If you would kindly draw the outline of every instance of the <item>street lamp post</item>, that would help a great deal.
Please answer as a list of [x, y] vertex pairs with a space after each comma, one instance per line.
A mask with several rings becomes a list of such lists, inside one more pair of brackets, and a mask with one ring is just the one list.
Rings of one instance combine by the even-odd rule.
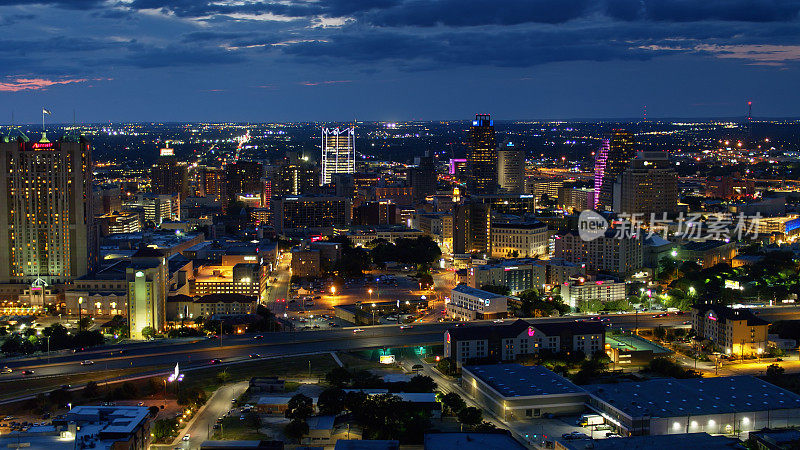
[[82, 331], [81, 330], [82, 313], [82, 309], [83, 297], [79, 297], [78, 302], [79, 321], [78, 322], [78, 332]]
[[375, 323], [375, 310], [376, 304], [374, 303], [372, 303], [372, 324], [374, 327]]

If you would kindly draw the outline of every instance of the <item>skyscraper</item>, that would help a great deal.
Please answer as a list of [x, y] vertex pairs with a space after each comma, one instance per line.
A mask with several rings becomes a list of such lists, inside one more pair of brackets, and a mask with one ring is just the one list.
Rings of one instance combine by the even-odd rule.
[[614, 184], [636, 154], [633, 137], [627, 132], [620, 130], [614, 130], [609, 140], [604, 141], [596, 155], [594, 180], [595, 190], [595, 209], [603, 211], [609, 211], [613, 209]]
[[476, 114], [476, 118], [472, 123], [469, 134], [467, 166], [469, 175], [467, 188], [469, 192], [474, 194], [495, 193], [497, 189], [497, 157], [495, 131], [489, 114]]
[[322, 165], [321, 184], [324, 185], [330, 184], [334, 173], [355, 173], [355, 148], [354, 144], [355, 136], [355, 127], [343, 128], [336, 128], [322, 128], [321, 152], [322, 156]]
[[501, 191], [508, 193], [523, 194], [525, 185], [525, 152], [520, 148], [516, 147], [513, 143], [509, 141], [500, 146], [497, 151], [497, 161], [498, 183]]
[[155, 163], [151, 168], [150, 173], [152, 192], [156, 194], [180, 194], [180, 199], [183, 200], [188, 196], [188, 171], [186, 165], [179, 164], [177, 159], [174, 154], [174, 149], [167, 147], [160, 149], [159, 157]]
[[284, 196], [293, 195], [301, 195], [314, 193], [318, 186], [319, 175], [314, 164], [309, 162], [307, 157], [301, 157], [295, 152], [287, 152], [286, 158], [275, 166], [272, 176], [272, 195]]
[[225, 170], [226, 192], [229, 199], [235, 200], [239, 194], [246, 194], [259, 193], [261, 190], [261, 179], [264, 174], [263, 167], [261, 163], [253, 161], [245, 161], [241, 160], [237, 162], [225, 165]]
[[614, 190], [613, 210], [618, 213], [635, 214], [641, 214], [641, 220], [649, 221], [652, 213], [657, 218], [662, 218], [664, 213], [671, 215], [677, 213], [679, 196], [678, 189], [678, 175], [670, 161], [668, 153], [661, 151], [644, 151], [638, 153], [629, 166], [619, 177]]
[[83, 137], [66, 136], [55, 142], [50, 142], [44, 134], [39, 142], [33, 142], [22, 135], [14, 139], [6, 137], [0, 140], [0, 166], [6, 176], [0, 177], [0, 192], [4, 199], [0, 207], [0, 283], [30, 284], [39, 278], [49, 285], [66, 283], [94, 269], [98, 261], [98, 238], [94, 218], [91, 186], [92, 180], [91, 143]]
[[409, 168], [407, 175], [407, 180], [409, 185], [414, 188], [415, 200], [419, 201], [423, 199], [427, 196], [435, 193], [437, 188], [438, 175], [434, 158], [426, 151], [425, 155], [420, 157], [416, 157], [414, 163], [417, 166]]

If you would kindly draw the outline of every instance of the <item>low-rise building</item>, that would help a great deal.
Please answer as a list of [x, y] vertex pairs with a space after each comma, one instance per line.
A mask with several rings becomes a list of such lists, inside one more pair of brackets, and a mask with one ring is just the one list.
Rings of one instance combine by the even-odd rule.
[[549, 237], [547, 225], [540, 222], [528, 222], [524, 223], [491, 223], [490, 236], [491, 257], [495, 258], [516, 257], [539, 257], [548, 255], [548, 247]]
[[322, 275], [321, 264], [321, 250], [296, 247], [291, 250], [291, 268], [293, 276], [304, 277], [318, 277]]
[[461, 284], [452, 289], [449, 301], [446, 300], [446, 312], [447, 316], [459, 320], [469, 321], [470, 320], [503, 318], [508, 316], [508, 308], [507, 304], [508, 300], [507, 296], [492, 293]]
[[600, 321], [545, 321], [529, 322], [521, 319], [501, 324], [487, 323], [450, 328], [444, 333], [444, 356], [455, 360], [457, 364], [467, 364], [473, 362], [490, 362], [513, 361], [522, 356], [534, 355], [543, 350], [555, 353], [581, 351], [588, 355], [605, 350], [605, 326]]
[[194, 277], [189, 280], [189, 296], [201, 296], [209, 294], [238, 294], [257, 297], [260, 301], [266, 295], [266, 275], [259, 263], [239, 263], [232, 266], [228, 265], [201, 266], [195, 270]]
[[521, 420], [539, 418], [546, 414], [561, 415], [577, 414], [584, 410], [588, 396], [585, 390], [559, 375], [541, 366], [524, 366], [517, 364], [497, 364], [491, 365], [463, 366], [462, 371], [462, 388], [477, 402], [504, 420]]
[[759, 355], [767, 350], [769, 340], [768, 335], [769, 322], [754, 315], [752, 311], [744, 308], [736, 309], [717, 304], [700, 304], [692, 307], [692, 329], [698, 338], [707, 339], [715, 343], [724, 353], [735, 356], [754, 356]]
[[613, 280], [599, 280], [591, 281], [584, 277], [573, 277], [570, 281], [562, 283], [560, 290], [563, 302], [573, 308], [579, 308], [584, 311], [592, 310], [592, 306], [598, 302], [605, 303], [626, 300], [626, 284], [623, 282], [617, 282]]
[[685, 261], [692, 261], [697, 263], [704, 268], [712, 267], [717, 264], [725, 262], [730, 263], [733, 258], [737, 255], [737, 249], [734, 241], [728, 242], [720, 240], [708, 240], [706, 241], [692, 241], [685, 244], [678, 248], [678, 258]]
[[751, 376], [682, 379], [661, 378], [643, 381], [585, 385], [590, 397], [586, 405], [599, 414], [623, 436], [679, 434], [703, 432], [711, 434], [737, 434], [761, 429], [765, 427], [790, 427], [800, 425], [800, 396], [791, 392]]
[[167, 298], [167, 321], [174, 322], [193, 319], [200, 316], [207, 317], [223, 315], [227, 316], [231, 315], [254, 314], [259, 300], [253, 296], [231, 293], [220, 293], [201, 296], [175, 295]]

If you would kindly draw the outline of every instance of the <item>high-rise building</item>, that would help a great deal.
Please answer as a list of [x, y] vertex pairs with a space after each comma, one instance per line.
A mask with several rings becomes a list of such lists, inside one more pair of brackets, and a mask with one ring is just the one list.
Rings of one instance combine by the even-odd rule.
[[291, 197], [273, 197], [272, 204], [273, 219], [275, 231], [279, 233], [300, 231], [302, 229], [313, 229], [318, 232], [334, 231], [332, 227], [349, 225], [352, 218], [351, 199], [343, 197], [309, 196], [293, 196]]
[[633, 137], [627, 132], [620, 130], [614, 130], [610, 139], [604, 141], [596, 155], [595, 162], [594, 184], [595, 190], [595, 209], [603, 211], [609, 211], [613, 209], [614, 185], [617, 179], [628, 166], [630, 162], [636, 155]]
[[285, 196], [311, 194], [315, 192], [318, 186], [319, 175], [314, 164], [309, 162], [307, 157], [305, 158], [298, 155], [294, 152], [288, 152], [286, 159], [275, 166], [272, 181], [272, 195]]
[[243, 194], [260, 193], [261, 189], [260, 181], [263, 176], [263, 167], [261, 163], [252, 161], [239, 161], [234, 163], [228, 164], [225, 167], [226, 192], [229, 199], [235, 200], [239, 194]]
[[179, 194], [182, 200], [188, 196], [188, 171], [186, 165], [179, 163], [174, 153], [174, 149], [167, 147], [160, 149], [159, 157], [151, 168], [150, 175], [152, 192], [156, 194]]
[[506, 193], [523, 194], [525, 187], [525, 151], [517, 147], [510, 141], [500, 146], [497, 151], [497, 160], [498, 182], [501, 191]]
[[435, 160], [427, 151], [424, 156], [416, 157], [414, 162], [416, 167], [410, 167], [407, 173], [407, 180], [409, 185], [414, 188], [414, 192], [415, 200], [419, 201], [436, 192], [438, 176], [436, 168]]
[[0, 283], [17, 283], [29, 285], [38, 279], [49, 285], [65, 283], [84, 275], [98, 264], [98, 239], [93, 209], [91, 143], [83, 137], [66, 136], [55, 142], [50, 142], [43, 133], [41, 140], [34, 142], [21, 135], [15, 139], [7, 137], [0, 139], [0, 162], [4, 175], [0, 180], [0, 191], [3, 200], [0, 204]]
[[321, 185], [331, 184], [333, 173], [355, 173], [355, 127], [341, 128], [336, 128], [322, 128], [321, 153], [322, 170], [321, 179]]
[[489, 114], [477, 114], [470, 128], [469, 134], [467, 166], [469, 175], [467, 187], [469, 192], [474, 194], [491, 193], [496, 193], [498, 183], [497, 170], [498, 159], [494, 126]]
[[604, 235], [589, 241], [583, 239], [578, 232], [572, 230], [555, 235], [555, 244], [554, 257], [573, 263], [585, 264], [586, 270], [591, 273], [599, 272], [623, 278], [639, 271], [644, 265], [644, 255], [643, 240], [637, 236], [627, 236], [617, 237], [615, 228], [609, 228]]
[[126, 278], [128, 286], [128, 314], [130, 337], [134, 339], [143, 339], [142, 330], [147, 327], [151, 327], [157, 332], [163, 331], [166, 321], [166, 303], [168, 278], [166, 257], [161, 250], [145, 247], [138, 250], [131, 258], [131, 263], [126, 270]]
[[212, 198], [218, 201], [222, 201], [226, 198], [225, 187], [225, 172], [220, 168], [215, 167], [201, 166], [198, 171], [198, 187], [197, 196]]
[[364, 202], [353, 209], [353, 225], [392, 225], [397, 224], [398, 213], [396, 204], [389, 200], [373, 201]]
[[670, 216], [677, 213], [679, 196], [678, 189], [678, 175], [670, 161], [668, 153], [661, 151], [647, 151], [638, 153], [629, 166], [618, 178], [614, 191], [613, 210], [618, 213], [633, 214], [641, 214], [640, 219], [648, 222], [653, 214], [655, 218], [662, 218], [664, 213]]

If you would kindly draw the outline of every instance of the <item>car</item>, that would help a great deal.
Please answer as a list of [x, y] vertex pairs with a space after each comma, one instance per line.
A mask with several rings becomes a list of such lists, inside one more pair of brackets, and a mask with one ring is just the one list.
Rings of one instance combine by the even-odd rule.
[[4, 366], [2, 370], [2, 373], [6, 374], [8, 373], [12, 373], [13, 371], [12, 369], [6, 366]]
[[257, 359], [261, 357], [261, 355], [259, 354], [251, 354], [250, 353], [249, 358], [253, 359]]
[[220, 428], [220, 424], [218, 423], [217, 423], [212, 426], [212, 429], [216, 430]]
[[71, 389], [71, 385], [69, 384], [62, 384], [60, 388], [63, 390], [67, 390]]
[[783, 359], [779, 357], [774, 360], [777, 362], [782, 362], [783, 360]]
[[413, 325], [407, 324], [403, 324], [402, 326], [401, 324], [399, 328], [402, 330], [408, 329], [412, 329], [413, 327]]
[[189, 434], [185, 434], [183, 437], [183, 441], [188, 441], [190, 440], [190, 436]]
[[210, 360], [210, 364], [220, 364], [222, 362], [221, 359], [220, 359], [215, 358]]
[[30, 375], [34, 374], [34, 370], [30, 369], [26, 369], [28, 370], [23, 370], [22, 373], [24, 375]]
[[651, 316], [654, 318], [658, 318], [662, 316], [658, 314]]
[[359, 333], [365, 332], [363, 331], [365, 330], [358, 328], [356, 329], [354, 329], [353, 332], [354, 334]]
[[339, 325], [335, 323], [329, 323], [329, 326], [332, 327], [339, 327]]
[[222, 423], [223, 421], [223, 417], [218, 417], [217, 422], [218, 423]]
[[263, 339], [264, 336], [262, 335], [257, 335], [252, 338], [258, 340]]
[[85, 360], [80, 362], [81, 365], [92, 365], [95, 363], [91, 360]]
[[493, 320], [493, 323], [502, 323], [505, 321], [502, 319], [497, 319]]
[[685, 325], [689, 325], [693, 322], [689, 321], [683, 321], [682, 324]]

